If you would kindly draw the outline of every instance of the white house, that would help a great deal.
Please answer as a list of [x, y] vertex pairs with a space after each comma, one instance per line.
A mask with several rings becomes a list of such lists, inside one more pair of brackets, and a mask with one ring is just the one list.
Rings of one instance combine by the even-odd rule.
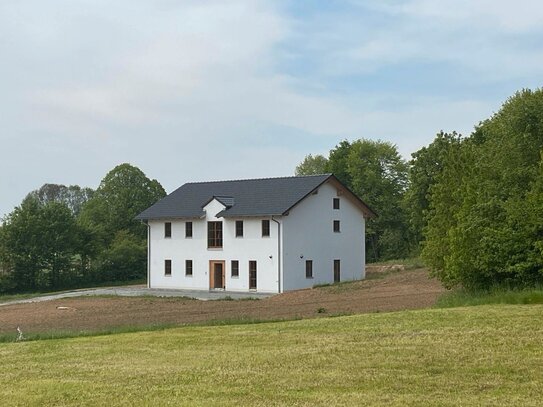
[[376, 215], [371, 209], [332, 174], [320, 175], [194, 183], [185, 184], [136, 217], [148, 224], [148, 287], [153, 288], [242, 291], [253, 291], [275, 293], [309, 287], [318, 284], [360, 279], [365, 277], [365, 220]]

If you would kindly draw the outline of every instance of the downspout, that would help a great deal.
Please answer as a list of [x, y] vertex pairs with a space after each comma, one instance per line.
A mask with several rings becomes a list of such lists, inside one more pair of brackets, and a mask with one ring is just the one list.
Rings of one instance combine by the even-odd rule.
[[151, 288], [150, 275], [151, 277], [150, 269], [151, 249], [151, 243], [150, 239], [151, 231], [150, 226], [148, 222], [142, 221], [147, 227], [147, 241], [148, 239], [147, 246], [147, 288]]
[[281, 286], [281, 265], [282, 261], [281, 254], [281, 223], [275, 219], [274, 220], [273, 214], [271, 218], [278, 226], [278, 293], [282, 293]]

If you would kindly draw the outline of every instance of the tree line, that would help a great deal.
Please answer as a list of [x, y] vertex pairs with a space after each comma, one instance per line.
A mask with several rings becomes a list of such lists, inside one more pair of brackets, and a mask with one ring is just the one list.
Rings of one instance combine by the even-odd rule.
[[133, 219], [137, 214], [166, 195], [164, 190], [158, 181], [148, 179], [141, 170], [128, 164], [122, 164], [109, 171], [96, 190], [74, 186], [47, 184], [27, 195], [20, 205], [3, 220], [0, 230], [0, 292], [18, 292], [67, 288], [113, 281], [122, 281], [144, 278], [146, 274], [146, 226]]
[[[295, 169], [298, 176], [332, 172], [380, 216], [367, 222], [366, 239], [367, 260], [372, 262], [420, 255], [433, 274], [447, 287], [486, 288], [494, 285], [521, 286], [543, 283], [543, 90], [521, 90], [508, 99], [497, 113], [478, 124], [469, 136], [440, 132], [430, 144], [413, 153], [409, 162], [403, 159], [394, 144], [364, 139], [340, 142], [326, 156], [309, 154]], [[137, 214], [166, 195], [159, 181], [148, 179], [141, 170], [128, 164], [121, 164], [107, 174], [96, 190], [74, 186], [47, 184], [32, 192], [4, 219], [0, 228], [0, 292], [13, 292], [65, 288], [111, 281], [144, 278], [146, 268], [146, 226], [133, 219]]]
[[508, 99], [497, 113], [475, 126], [475, 130], [467, 138], [455, 133], [438, 133], [433, 141], [413, 154], [409, 162], [402, 159], [395, 145], [387, 142], [362, 139], [351, 142], [344, 140], [332, 149], [327, 157], [320, 155], [307, 155], [296, 169], [296, 174], [303, 175], [332, 172], [378, 213], [380, 217], [367, 223], [366, 248], [368, 261], [379, 261], [420, 255], [433, 274], [447, 287], [461, 286], [466, 288], [477, 289], [499, 286], [516, 287], [543, 283], [543, 90], [521, 90]]

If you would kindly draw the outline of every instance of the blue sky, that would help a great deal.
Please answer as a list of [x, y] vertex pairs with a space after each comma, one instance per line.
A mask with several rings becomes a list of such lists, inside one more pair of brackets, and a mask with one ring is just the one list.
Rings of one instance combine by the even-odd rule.
[[97, 187], [102, 177], [117, 164], [128, 161], [160, 181], [168, 192], [188, 181], [292, 175], [296, 165], [309, 153], [326, 153], [342, 139], [382, 139], [396, 144], [404, 158], [430, 142], [439, 130], [470, 133], [476, 123], [490, 116], [515, 90], [540, 87], [543, 69], [543, 3], [536, 1], [445, 0], [367, 1], [237, 0], [197, 1], [75, 0], [53, 1], [24, 0], [0, 3], [0, 214], [8, 213], [31, 191], [48, 182]]

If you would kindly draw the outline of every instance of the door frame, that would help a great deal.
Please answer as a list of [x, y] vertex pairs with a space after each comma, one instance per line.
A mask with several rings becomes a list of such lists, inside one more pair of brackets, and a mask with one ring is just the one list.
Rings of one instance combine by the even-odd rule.
[[226, 284], [225, 261], [223, 260], [209, 260], [209, 289], [212, 290], [217, 289], [214, 287], [215, 283], [215, 272], [214, 268], [215, 264], [221, 264], [222, 266], [222, 289], [226, 289]]
[[[257, 290], [258, 272], [258, 264], [256, 260], [250, 260], [249, 263], [249, 276], [248, 274], [249, 279], [248, 283], [249, 290]], [[253, 287], [251, 287], [251, 262], [254, 262], [255, 264], [255, 271], [254, 269], [255, 276], [254, 281], [255, 279], [255, 286]]]

